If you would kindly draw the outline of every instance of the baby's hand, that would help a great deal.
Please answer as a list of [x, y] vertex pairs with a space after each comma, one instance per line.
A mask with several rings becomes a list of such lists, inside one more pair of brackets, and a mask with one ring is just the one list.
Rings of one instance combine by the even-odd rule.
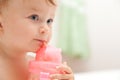
[[50, 75], [51, 80], [74, 80], [74, 75], [71, 68], [65, 63], [67, 62], [65, 62], [61, 65], [56, 67], [58, 71], [59, 71], [63, 74], [54, 74]]

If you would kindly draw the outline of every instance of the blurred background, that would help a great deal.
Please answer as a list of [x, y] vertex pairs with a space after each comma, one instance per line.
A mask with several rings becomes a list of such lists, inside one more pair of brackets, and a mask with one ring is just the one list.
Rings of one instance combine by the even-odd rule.
[[53, 29], [53, 36], [51, 42], [49, 43], [58, 47], [62, 48], [63, 61], [67, 61], [75, 73], [88, 72], [94, 71], [109, 70], [120, 69], [120, 0], [60, 0], [59, 2], [59, 6], [57, 11], [56, 18]]

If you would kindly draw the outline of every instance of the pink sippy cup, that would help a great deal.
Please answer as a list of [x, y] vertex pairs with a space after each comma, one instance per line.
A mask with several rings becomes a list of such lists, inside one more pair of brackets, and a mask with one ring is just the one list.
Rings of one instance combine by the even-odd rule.
[[50, 80], [49, 76], [51, 75], [49, 74], [54, 74], [59, 73], [61, 72], [57, 71], [56, 66], [60, 65], [62, 62], [61, 49], [53, 47], [54, 46], [46, 46], [43, 44], [40, 49], [36, 52], [36, 55], [35, 60], [29, 62], [29, 71], [31, 75], [30, 74], [31, 78], [30, 76], [31, 79], [29, 80]]

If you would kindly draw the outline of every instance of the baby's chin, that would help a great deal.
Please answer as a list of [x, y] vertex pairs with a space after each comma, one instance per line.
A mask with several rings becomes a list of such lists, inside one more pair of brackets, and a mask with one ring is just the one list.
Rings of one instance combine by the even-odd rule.
[[29, 52], [36, 53], [36, 51], [41, 47], [39, 46], [35, 47], [37, 46], [33, 47], [34, 46], [30, 47], [26, 50], [27, 54]]

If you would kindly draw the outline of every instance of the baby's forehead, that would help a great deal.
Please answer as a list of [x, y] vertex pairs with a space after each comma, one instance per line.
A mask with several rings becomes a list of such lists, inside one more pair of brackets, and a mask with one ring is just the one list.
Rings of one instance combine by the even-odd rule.
[[31, 8], [43, 8], [49, 5], [47, 4], [46, 0], [24, 0], [23, 3], [24, 6]]
[[43, 1], [44, 4], [44, 0], [10, 0], [8, 8], [10, 8], [16, 10], [16, 9], [20, 11], [32, 10], [35, 11], [39, 9], [40, 11], [40, 8], [44, 5], [41, 5]]
[[20, 14], [25, 14], [29, 13], [29, 14], [33, 12], [37, 11], [37, 13], [42, 14], [49, 14], [47, 13], [52, 14], [56, 13], [55, 12], [56, 6], [52, 5], [50, 5], [45, 1], [47, 0], [10, 0], [10, 2], [7, 9], [4, 10], [6, 11], [13, 12], [14, 11]]
[[57, 7], [53, 5], [49, 5], [46, 1], [47, 0], [25, 0], [23, 3], [24, 8], [25, 6], [28, 10], [37, 11], [44, 11], [56, 8]]

